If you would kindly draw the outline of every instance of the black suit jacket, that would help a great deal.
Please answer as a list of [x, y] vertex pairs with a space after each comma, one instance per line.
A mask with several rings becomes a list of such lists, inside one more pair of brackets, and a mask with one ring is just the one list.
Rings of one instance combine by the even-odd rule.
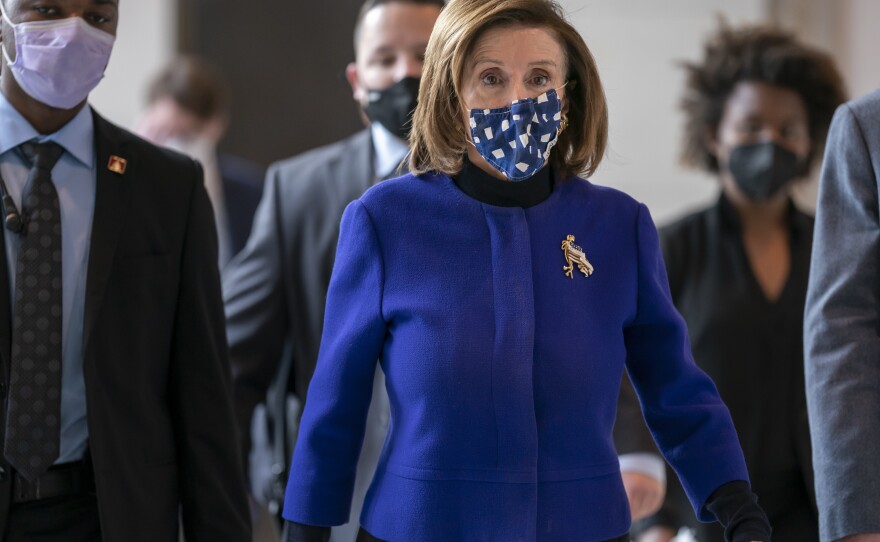
[[[202, 184], [202, 169], [189, 158], [160, 149], [94, 115], [97, 159], [96, 192], [84, 311], [84, 364], [90, 449], [93, 461], [104, 541], [177, 541], [180, 518], [188, 541], [250, 541], [248, 511], [234, 425], [217, 262], [216, 233], [210, 204]], [[11, 306], [8, 293], [8, 272], [4, 257], [0, 270], [0, 359], [4, 384], [9, 378]], [[0, 525], [4, 524], [10, 503], [11, 481], [7, 474], [0, 482]], [[123, 175], [110, 172], [107, 165], [113, 155], [128, 161]], [[10, 468], [4, 459], [1, 465], [8, 475]], [[5, 419], [4, 407], [0, 406], [0, 418]]]

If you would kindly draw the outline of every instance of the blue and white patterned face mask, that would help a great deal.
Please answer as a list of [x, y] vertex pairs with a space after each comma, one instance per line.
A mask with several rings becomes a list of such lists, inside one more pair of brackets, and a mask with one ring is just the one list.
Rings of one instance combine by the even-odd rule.
[[522, 181], [532, 176], [545, 166], [551, 150], [557, 142], [561, 124], [561, 104], [556, 89], [551, 90], [536, 97], [514, 101], [510, 106], [496, 109], [471, 109], [469, 113], [472, 143], [480, 154], [486, 161], [512, 181]]

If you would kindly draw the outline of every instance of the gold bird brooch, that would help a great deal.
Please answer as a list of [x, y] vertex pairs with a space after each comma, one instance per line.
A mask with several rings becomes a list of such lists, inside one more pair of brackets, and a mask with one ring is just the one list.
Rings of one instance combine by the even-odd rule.
[[561, 248], [564, 254], [566, 264], [563, 268], [566, 276], [573, 279], [573, 272], [576, 264], [578, 269], [585, 277], [589, 277], [594, 271], [592, 264], [588, 261], [582, 248], [574, 243], [575, 236], [569, 234], [562, 242]]

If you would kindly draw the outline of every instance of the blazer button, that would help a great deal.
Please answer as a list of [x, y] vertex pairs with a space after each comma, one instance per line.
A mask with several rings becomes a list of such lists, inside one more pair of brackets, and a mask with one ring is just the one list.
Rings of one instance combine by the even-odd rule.
[[4, 482], [6, 481], [8, 476], [7, 471], [7, 470], [4, 466], [0, 465], [0, 482]]

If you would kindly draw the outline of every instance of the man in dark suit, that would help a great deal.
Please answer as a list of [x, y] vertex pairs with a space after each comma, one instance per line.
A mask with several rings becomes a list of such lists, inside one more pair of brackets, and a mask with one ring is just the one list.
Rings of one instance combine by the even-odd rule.
[[[379, 180], [393, 175], [409, 149], [405, 140], [409, 113], [414, 107], [425, 47], [444, 1], [440, 0], [367, 0], [360, 13], [355, 32], [356, 60], [345, 71], [355, 99], [365, 112], [369, 127], [341, 141], [271, 165], [249, 243], [224, 273], [224, 294], [233, 371], [236, 412], [242, 435], [245, 458], [251, 449], [249, 431], [255, 406], [264, 401], [270, 384], [282, 366], [291, 373], [287, 382], [280, 383], [303, 401], [316, 361], [323, 326], [325, 298], [333, 265], [341, 215], [346, 206]], [[387, 426], [387, 398], [380, 380], [377, 384], [363, 455], [349, 530], [334, 531], [334, 540], [355, 540], [360, 505], [381, 448]], [[281, 495], [287, 476], [279, 472]]]
[[0, 429], [0, 535], [3, 541], [177, 541], [181, 520], [187, 541], [250, 541], [244, 481], [234, 427], [218, 271], [216, 232], [199, 165], [186, 157], [160, 149], [105, 121], [86, 104], [88, 95], [102, 77], [116, 35], [118, 11], [117, 0], [2, 0], [2, 71], [0, 105], [0, 170], [5, 221], [0, 279]]
[[187, 154], [200, 162], [204, 169], [206, 186], [217, 223], [221, 268], [243, 248], [249, 236], [254, 215], [261, 196], [265, 169], [241, 157], [218, 153], [218, 146], [229, 129], [230, 106], [229, 88], [221, 74], [209, 63], [194, 56], [185, 56], [174, 59], [156, 76], [149, 89], [147, 108], [142, 114], [133, 131], [153, 143]]

